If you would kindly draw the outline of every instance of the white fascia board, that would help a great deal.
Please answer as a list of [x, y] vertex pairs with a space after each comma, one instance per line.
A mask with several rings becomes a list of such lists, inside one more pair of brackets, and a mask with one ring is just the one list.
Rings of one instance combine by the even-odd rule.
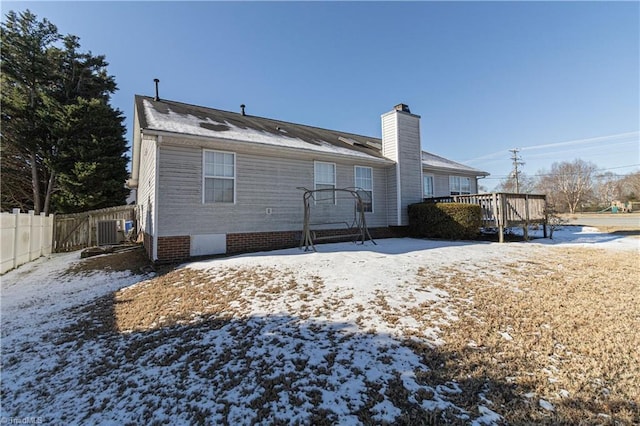
[[422, 163], [422, 168], [423, 172], [441, 172], [449, 174], [461, 175], [479, 177], [483, 177], [491, 175], [485, 172], [480, 171], [476, 171], [461, 169], [443, 167], [433, 166]]
[[337, 158], [347, 158], [353, 161], [363, 161], [388, 165], [396, 163], [389, 159], [372, 156], [367, 154], [357, 155], [351, 155], [326, 151], [284, 146], [272, 145], [251, 141], [235, 139], [228, 139], [197, 135], [193, 135], [175, 132], [171, 132], [162, 130], [144, 129], [145, 134], [198, 141], [210, 141], [222, 143], [238, 143], [246, 145], [269, 148], [275, 148], [293, 153], [297, 152], [314, 153], [319, 155]]
[[132, 146], [131, 171], [130, 181], [135, 182], [135, 186], [137, 187], [137, 183], [139, 179], [139, 171], [140, 155], [142, 135], [138, 125], [138, 115], [137, 108], [134, 101], [134, 128]]

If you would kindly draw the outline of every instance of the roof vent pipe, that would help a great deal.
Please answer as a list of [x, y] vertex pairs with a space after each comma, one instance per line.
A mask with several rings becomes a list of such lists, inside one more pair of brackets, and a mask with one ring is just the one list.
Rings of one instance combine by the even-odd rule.
[[157, 78], [154, 79], [155, 85], [155, 96], [154, 100], [157, 101], [159, 101], [160, 100], [159, 95], [158, 84], [160, 80]]
[[240, 105], [241, 111], [242, 116], [245, 116], [245, 104], [242, 104]]

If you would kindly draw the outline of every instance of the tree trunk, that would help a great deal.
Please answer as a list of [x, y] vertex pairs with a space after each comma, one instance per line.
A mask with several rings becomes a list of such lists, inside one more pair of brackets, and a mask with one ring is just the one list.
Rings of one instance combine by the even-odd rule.
[[45, 215], [49, 215], [51, 197], [55, 180], [55, 172], [51, 171], [51, 173], [48, 181], [46, 194], [44, 204], [44, 209]]
[[32, 177], [32, 185], [34, 200], [33, 198], [34, 206], [35, 215], [39, 215], [41, 211], [41, 205], [40, 188], [36, 156], [35, 152], [31, 151], [30, 154], [31, 167]]

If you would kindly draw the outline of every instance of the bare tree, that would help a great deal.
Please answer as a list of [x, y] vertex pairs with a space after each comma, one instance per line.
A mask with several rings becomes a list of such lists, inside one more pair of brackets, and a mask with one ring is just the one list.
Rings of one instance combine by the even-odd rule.
[[619, 183], [621, 179], [616, 175], [610, 172], [594, 175], [594, 187], [593, 194], [596, 202], [602, 206], [610, 206], [611, 202], [620, 198], [619, 191], [620, 187]]
[[594, 177], [597, 167], [595, 164], [578, 159], [571, 162], [557, 162], [552, 164], [550, 172], [543, 173], [539, 180], [538, 189], [541, 193], [546, 193], [557, 206], [566, 206], [570, 213], [575, 213], [576, 209], [580, 204], [588, 199], [592, 192]]
[[534, 178], [527, 176], [524, 172], [519, 172], [518, 181], [518, 185], [516, 185], [515, 176], [512, 172], [507, 178], [500, 181], [500, 184], [494, 190], [498, 192], [515, 193], [531, 193], [536, 192], [536, 181]]
[[638, 172], [631, 173], [621, 178], [618, 183], [619, 189], [619, 196], [622, 201], [635, 201], [640, 200], [640, 171], [636, 171]]

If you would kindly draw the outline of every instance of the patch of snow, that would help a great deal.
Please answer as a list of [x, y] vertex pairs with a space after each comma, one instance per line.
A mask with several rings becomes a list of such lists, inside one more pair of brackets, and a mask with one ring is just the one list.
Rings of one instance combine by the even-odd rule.
[[501, 336], [504, 339], [508, 341], [512, 341], [513, 339], [513, 338], [509, 333], [505, 332], [498, 332]]
[[502, 420], [502, 416], [483, 405], [478, 406], [478, 410], [481, 416], [475, 419], [471, 424], [474, 426], [499, 424]]
[[[150, 129], [196, 136], [212, 137], [224, 140], [234, 140], [274, 146], [301, 149], [311, 151], [367, 158], [379, 160], [379, 157], [373, 156], [366, 153], [334, 145], [326, 141], [319, 140], [310, 143], [301, 139], [289, 136], [284, 132], [278, 135], [255, 129], [239, 127], [227, 122], [221, 123], [208, 118], [205, 119], [188, 114], [179, 114], [169, 108], [167, 113], [157, 111], [148, 100], [143, 100], [145, 116]], [[222, 131], [212, 129], [213, 126], [224, 126], [227, 130]]]
[[555, 411], [555, 408], [553, 404], [543, 399], [540, 399], [539, 402], [539, 406], [545, 410], [550, 411]]
[[[482, 396], [477, 420], [451, 402], [463, 389], [454, 381], [431, 387], [418, 378], [429, 369], [418, 354], [402, 343], [408, 332], [414, 343], [429, 346], [442, 344], [440, 328], [416, 318], [386, 316], [437, 305], [445, 323], [457, 322], [459, 314], [446, 291], [430, 282], [431, 271], [443, 274], [453, 266], [473, 274], [500, 267], [503, 258], [515, 263], [535, 255], [544, 256], [548, 245], [579, 244], [607, 248], [638, 248], [634, 239], [588, 233], [591, 243], [575, 226], [556, 231], [554, 241], [539, 240], [509, 244], [398, 239], [378, 240], [378, 245], [345, 243], [318, 245], [318, 253], [291, 249], [194, 262], [182, 266], [209, 274], [212, 280], [225, 278], [230, 271], [245, 268], [256, 271], [272, 269], [291, 277], [301, 286], [322, 283], [304, 303], [294, 290], [269, 298], [256, 298], [249, 306], [237, 304], [231, 307], [244, 313], [217, 324], [199, 312], [193, 312], [190, 325], [139, 332], [106, 332], [81, 338], [65, 330], [80, 321], [97, 321], [77, 311], [100, 298], [149, 278], [122, 272], [99, 272], [81, 275], [65, 275], [67, 269], [80, 260], [78, 253], [56, 254], [27, 264], [1, 277], [2, 363], [2, 385], [1, 419], [27, 412], [53, 423], [147, 423], [151, 421], [187, 424], [202, 418], [211, 423], [263, 423], [262, 410], [285, 423], [308, 423], [310, 411], [323, 406], [332, 417], [327, 420], [336, 424], [357, 424], [356, 412], [370, 402], [371, 383], [381, 387], [371, 411], [375, 421], [393, 423], [402, 411], [387, 395], [397, 385], [409, 394], [408, 402], [427, 410], [450, 410], [473, 424], [500, 423], [501, 416], [487, 407], [492, 403]], [[553, 404], [540, 398], [541, 408], [554, 411]], [[89, 332], [93, 325], [88, 322], [77, 333]], [[257, 290], [242, 282], [238, 291]], [[523, 397], [535, 398], [533, 391]], [[419, 394], [430, 396], [420, 401]]]
[[459, 170], [464, 170], [474, 172], [479, 172], [479, 170], [463, 164], [456, 162], [426, 151], [422, 151], [422, 163], [424, 166], [431, 167], [448, 169]]
[[[543, 238], [543, 231], [541, 228], [536, 230], [530, 229], [528, 233], [530, 238], [536, 238], [528, 243], [559, 246], [570, 246], [591, 247], [596, 246], [603, 249], [629, 250], [633, 250], [640, 253], [640, 239], [631, 237], [618, 235], [611, 233], [601, 232], [597, 228], [586, 226], [564, 225], [559, 229], [555, 230], [553, 234], [553, 239]], [[516, 235], [522, 235], [522, 228], [515, 227], [510, 230]]]
[[37, 259], [7, 273], [0, 278], [1, 284], [0, 300], [2, 329], [2, 346], [9, 345], [16, 339], [21, 339], [31, 334], [35, 329], [40, 332], [58, 327], [62, 324], [57, 321], [61, 313], [67, 309], [93, 300], [98, 297], [135, 283], [142, 277], [128, 272], [93, 273], [76, 275], [64, 275], [65, 271], [80, 261], [80, 253], [77, 251], [68, 253], [58, 253]]

